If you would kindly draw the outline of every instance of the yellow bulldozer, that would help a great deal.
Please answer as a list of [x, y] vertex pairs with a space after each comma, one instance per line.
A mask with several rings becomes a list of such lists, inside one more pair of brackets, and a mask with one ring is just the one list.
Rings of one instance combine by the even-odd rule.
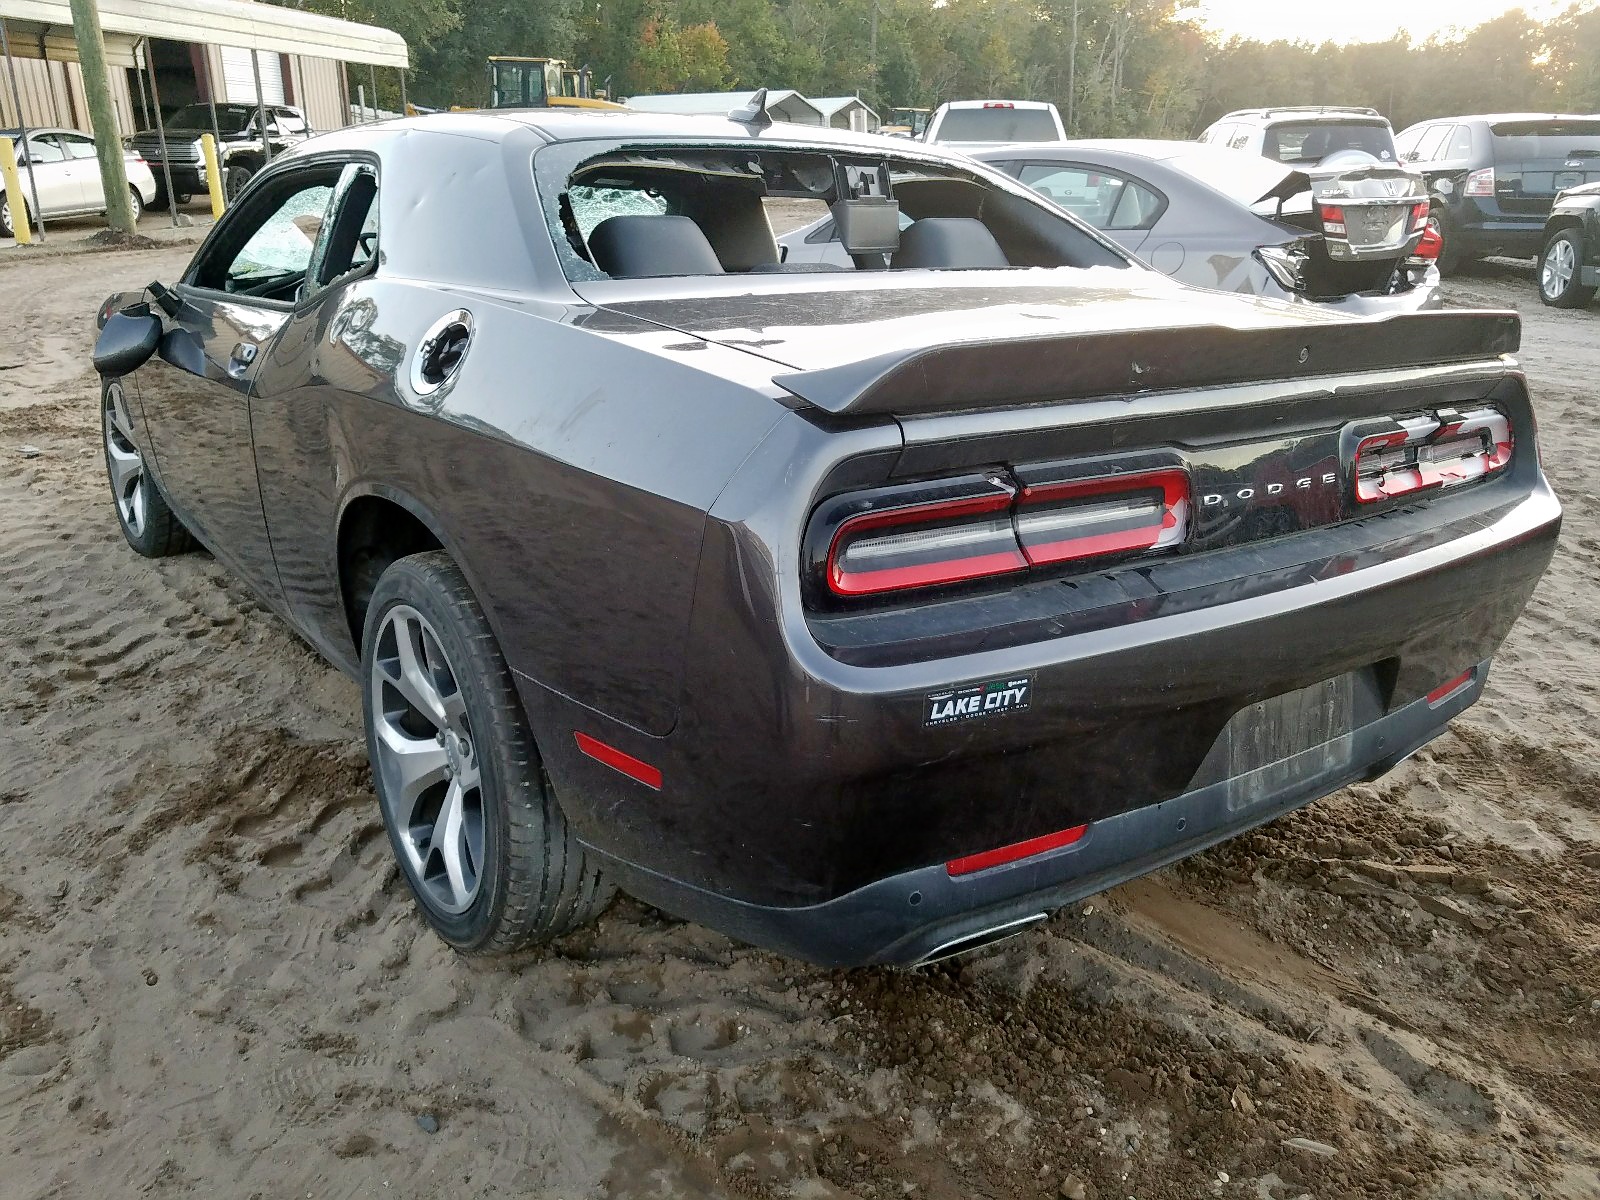
[[590, 71], [586, 68], [572, 68], [561, 60], [541, 57], [491, 56], [488, 60], [489, 88], [488, 109], [509, 109], [558, 107], [621, 110], [624, 106], [595, 95]]

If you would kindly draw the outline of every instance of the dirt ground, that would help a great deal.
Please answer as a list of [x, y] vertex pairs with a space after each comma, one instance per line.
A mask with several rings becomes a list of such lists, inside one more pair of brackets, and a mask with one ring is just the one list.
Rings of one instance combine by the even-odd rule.
[[422, 927], [391, 864], [364, 761], [357, 693], [204, 554], [148, 563], [123, 547], [105, 489], [89, 348], [92, 312], [108, 290], [176, 276], [189, 249], [0, 263], [8, 319], [0, 376], [0, 1196], [399, 1196], [949, 1198], [1597, 1197], [1600, 1181], [1600, 443], [1591, 390], [1600, 373], [1600, 313], [1541, 309], [1527, 268], [1489, 267], [1451, 286], [1455, 301], [1521, 308], [1548, 469], [1568, 509], [1557, 560], [1497, 663], [1484, 700], [1431, 748], [1376, 785], [1355, 787], [1221, 849], [1078, 906], [980, 959], [916, 971], [827, 972], [757, 951], [628, 901], [551, 951], [485, 967], [458, 960]]

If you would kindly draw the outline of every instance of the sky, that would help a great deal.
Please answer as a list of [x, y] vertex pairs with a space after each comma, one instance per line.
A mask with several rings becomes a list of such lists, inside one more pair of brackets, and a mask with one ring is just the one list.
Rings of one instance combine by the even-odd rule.
[[1397, 3], [1393, 0], [1336, 0], [1332, 3], [1309, 0], [1195, 0], [1193, 7], [1197, 19], [1225, 36], [1238, 35], [1268, 42], [1275, 39], [1350, 42], [1386, 40], [1401, 29], [1417, 42], [1455, 27], [1465, 30], [1518, 7], [1541, 19], [1567, 8], [1571, 0], [1525, 0], [1521, 4], [1504, 0], [1455, 0], [1442, 4]]

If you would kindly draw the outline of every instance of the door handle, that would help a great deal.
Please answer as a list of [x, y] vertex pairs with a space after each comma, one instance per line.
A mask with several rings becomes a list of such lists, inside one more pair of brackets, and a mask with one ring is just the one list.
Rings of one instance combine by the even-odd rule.
[[258, 348], [256, 344], [244, 341], [240, 341], [234, 346], [229, 365], [229, 373], [236, 377], [240, 377], [246, 372], [257, 356]]

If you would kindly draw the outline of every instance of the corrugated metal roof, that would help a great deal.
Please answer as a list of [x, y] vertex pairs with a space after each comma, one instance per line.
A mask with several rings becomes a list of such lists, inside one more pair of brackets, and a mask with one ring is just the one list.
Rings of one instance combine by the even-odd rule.
[[[746, 106], [756, 94], [755, 90], [733, 92], [668, 94], [630, 96], [626, 101], [629, 107], [642, 111], [692, 115], [714, 115], [725, 116], [733, 110]], [[766, 103], [769, 111], [797, 106], [810, 110], [820, 120], [823, 115], [814, 103], [793, 89], [768, 89]]]
[[[97, 0], [102, 24], [113, 65], [132, 66], [133, 46], [142, 38], [157, 38], [407, 69], [410, 58], [405, 40], [391, 30], [247, 0]], [[15, 55], [38, 58], [39, 33], [45, 33], [45, 58], [77, 61], [69, 0], [0, 0], [0, 18], [5, 21]]]
[[839, 111], [852, 105], [858, 106], [876, 118], [878, 114], [873, 109], [857, 96], [849, 96], [820, 98], [808, 97], [808, 101], [826, 117], [830, 118]]

